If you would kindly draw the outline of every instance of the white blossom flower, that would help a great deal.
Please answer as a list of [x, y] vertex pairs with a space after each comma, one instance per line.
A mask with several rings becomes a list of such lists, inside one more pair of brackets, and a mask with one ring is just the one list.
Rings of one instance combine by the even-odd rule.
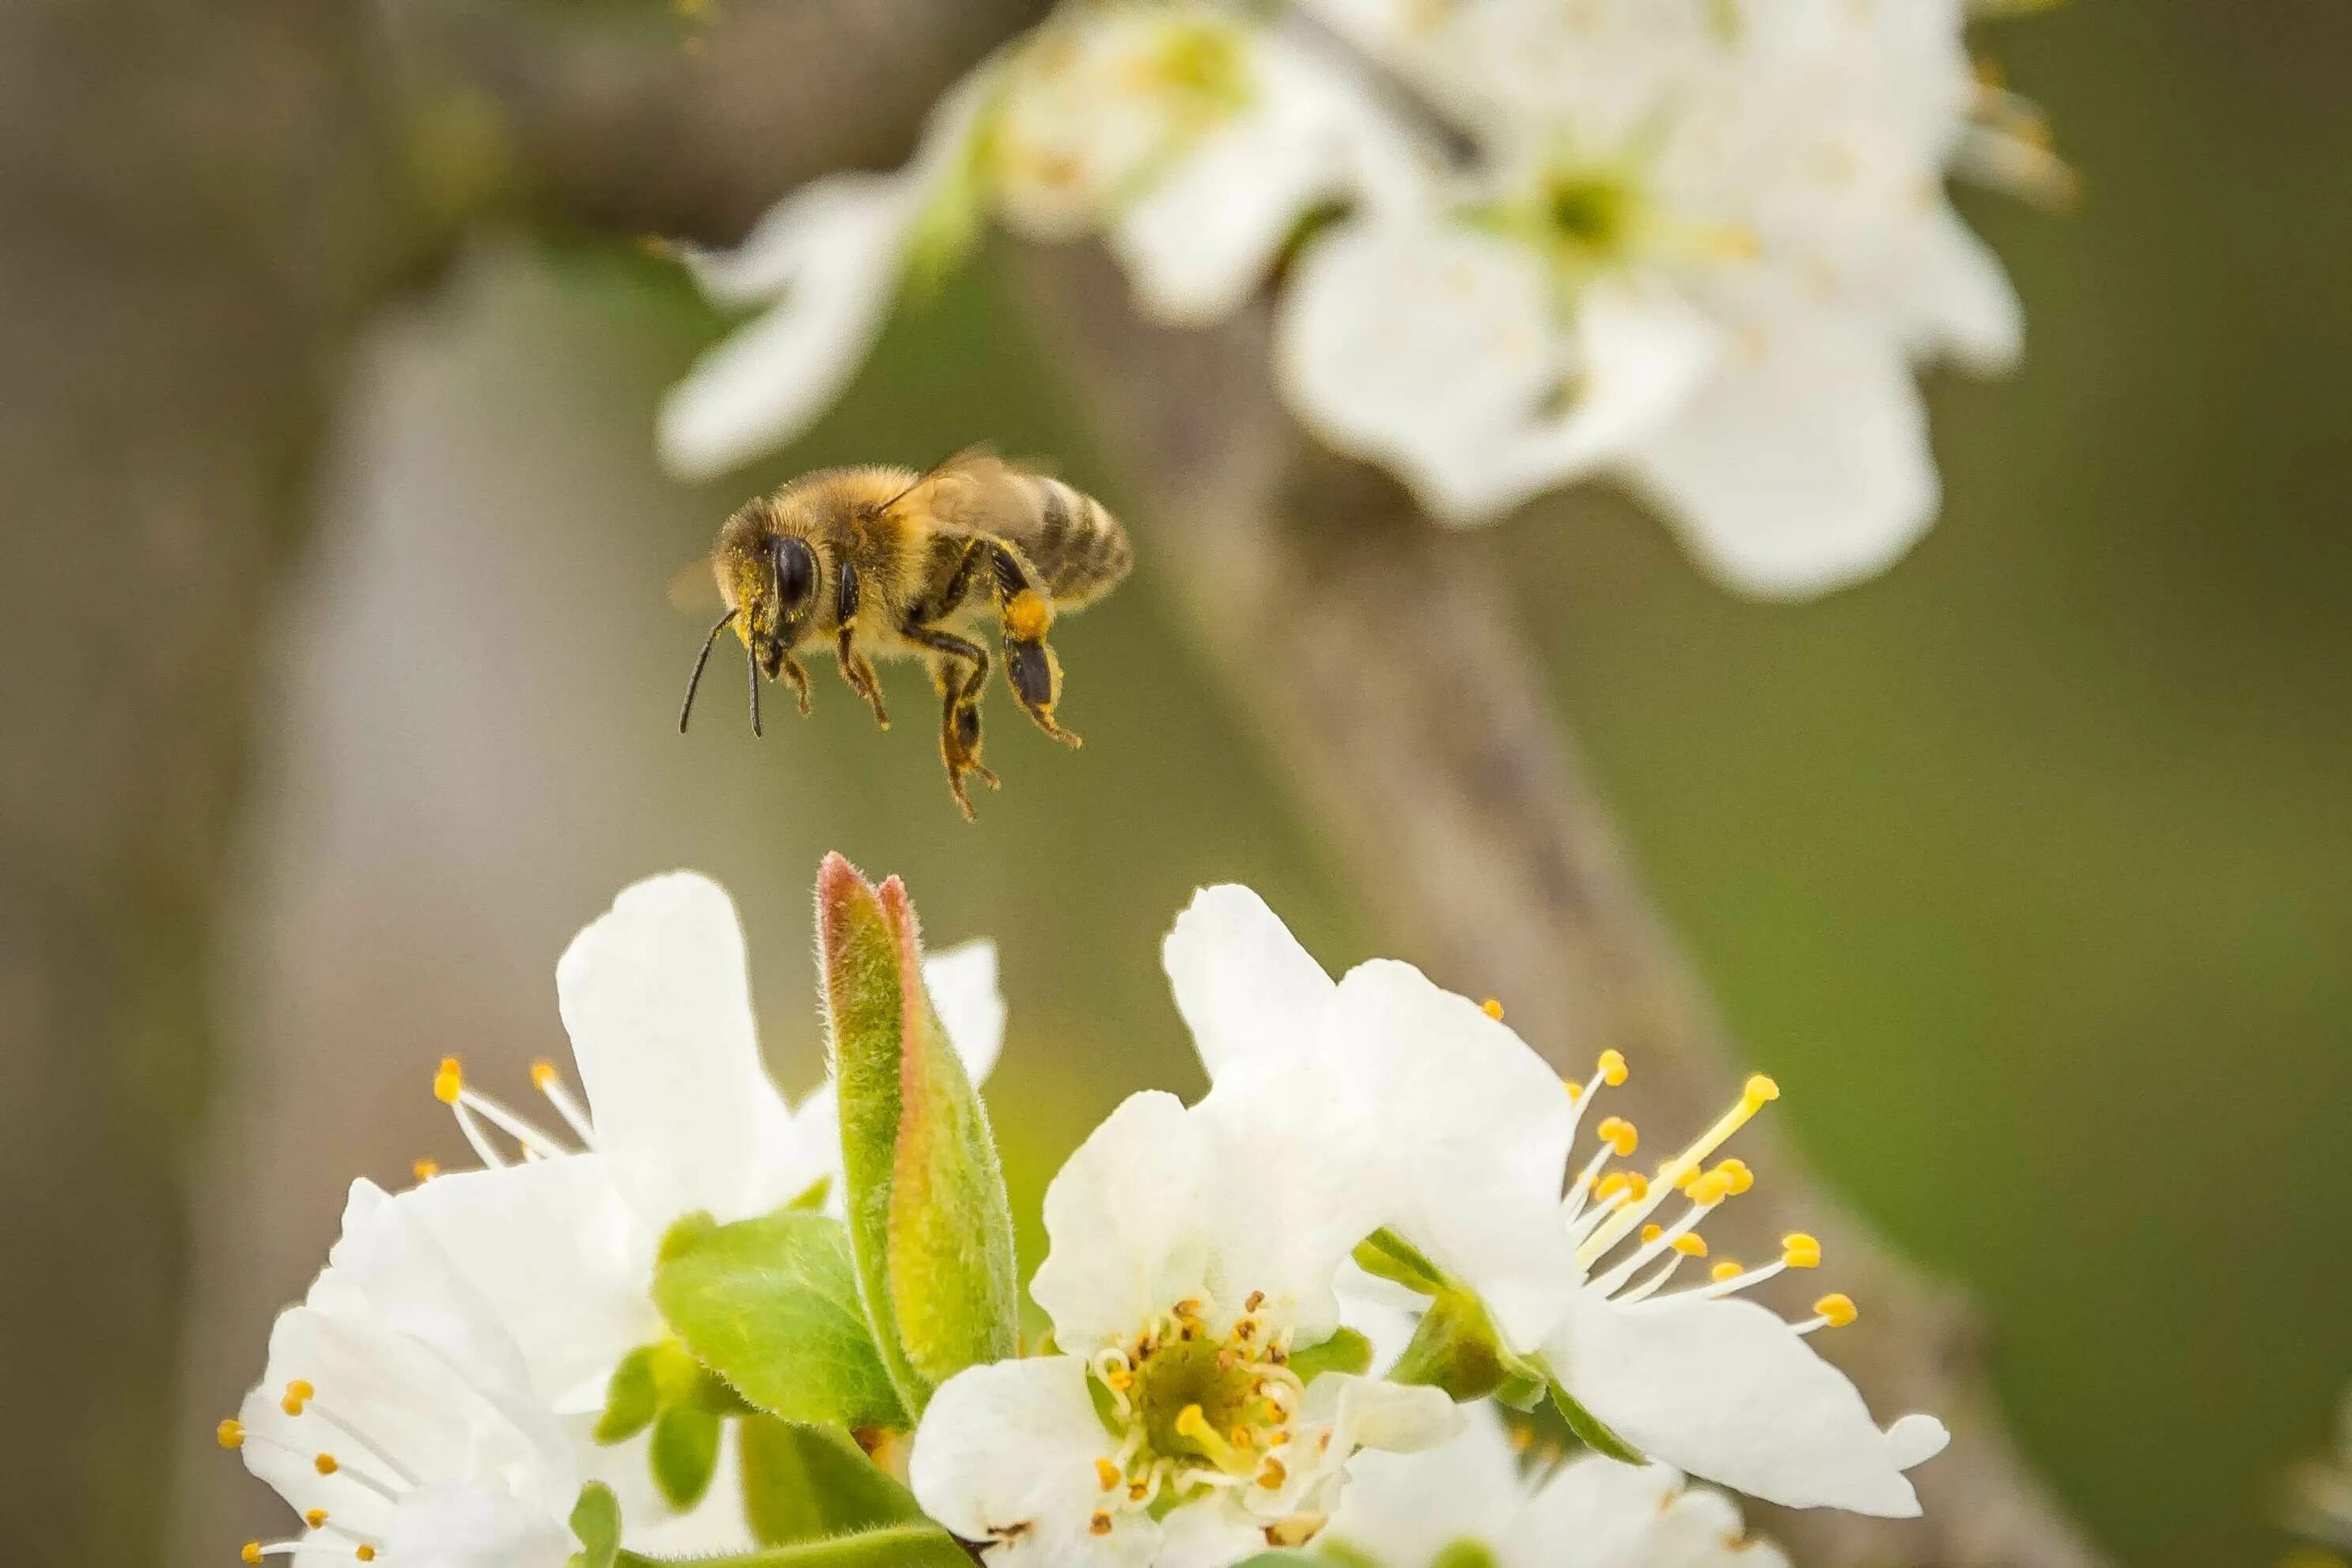
[[[434, 1085], [486, 1168], [432, 1177], [402, 1199], [515, 1334], [544, 1399], [566, 1415], [599, 1410], [612, 1369], [624, 1355], [663, 1333], [648, 1293], [659, 1240], [676, 1221], [700, 1211], [725, 1224], [839, 1192], [839, 1129], [829, 1086], [790, 1108], [763, 1068], [752, 1015], [743, 938], [731, 900], [709, 879], [683, 871], [646, 879], [622, 891], [610, 911], [581, 931], [557, 966], [559, 1002], [586, 1094], [575, 1099], [551, 1061], [535, 1064], [532, 1075], [579, 1149], [468, 1084], [455, 1058], [443, 1061]], [[1001, 1047], [1004, 1019], [992, 944], [974, 942], [928, 958], [923, 973], [937, 1013], [975, 1083], [984, 1079]], [[520, 1163], [508, 1163], [499, 1135], [520, 1146]]]
[[[1511, 1350], [1539, 1352], [1553, 1377], [1585, 1408], [1643, 1454], [1770, 1501], [1905, 1517], [1919, 1511], [1905, 1470], [1940, 1451], [1948, 1434], [1931, 1415], [1907, 1415], [1882, 1432], [1849, 1380], [1812, 1352], [1806, 1336], [1851, 1319], [1854, 1304], [1839, 1294], [1822, 1297], [1811, 1320], [1794, 1325], [1738, 1295], [1788, 1269], [1818, 1266], [1820, 1244], [1806, 1235], [1786, 1237], [1780, 1258], [1750, 1269], [1719, 1261], [1709, 1283], [1669, 1293], [1663, 1289], [1687, 1260], [1707, 1256], [1698, 1227], [1711, 1209], [1753, 1184], [1743, 1161], [1705, 1162], [1780, 1091], [1768, 1078], [1752, 1077], [1732, 1110], [1652, 1173], [1614, 1163], [1634, 1153], [1639, 1134], [1623, 1118], [1607, 1117], [1594, 1129], [1598, 1147], [1570, 1180], [1566, 1168], [1585, 1110], [1628, 1070], [1621, 1054], [1606, 1052], [1591, 1081], [1561, 1089], [1532, 1050], [1483, 1008], [1441, 991], [1406, 965], [1374, 962], [1335, 984], [1253, 891], [1232, 886], [1204, 889], [1178, 921], [1164, 951], [1176, 997], [1213, 1082], [1311, 1061], [1356, 1088], [1334, 1092], [1351, 1124], [1379, 1129], [1381, 1219], [1486, 1300]], [[1679, 1194], [1685, 1211], [1664, 1225], [1650, 1216]]]
[[1576, 477], [1611, 473], [1654, 499], [1701, 562], [1733, 586], [1759, 595], [1810, 595], [1880, 571], [1932, 521], [1939, 494], [1912, 364], [1937, 356], [1990, 371], [2014, 359], [2021, 335], [2018, 303], [1997, 263], [1948, 207], [1940, 182], [1958, 148], [1979, 144], [1957, 7], [1747, 0], [1475, 0], [1433, 7], [1408, 0], [1316, 0], [1335, 26], [1409, 76], [1478, 135], [1486, 162], [1458, 190], [1332, 230], [1304, 257], [1286, 297], [1276, 369], [1294, 407], [1336, 447], [1395, 466], [1441, 520], [1478, 523]]
[[218, 1436], [303, 1517], [303, 1531], [285, 1542], [247, 1543], [244, 1560], [324, 1555], [402, 1568], [562, 1568], [574, 1546], [565, 1521], [581, 1484], [560, 1422], [532, 1394], [520, 1352], [490, 1310], [396, 1201], [362, 1181], [352, 1187], [341, 1237], [306, 1299], [276, 1320], [264, 1379]]
[[1044, 1210], [1051, 1248], [1031, 1288], [1053, 1321], [1054, 1353], [971, 1367], [943, 1384], [923, 1415], [910, 1461], [910, 1484], [928, 1512], [965, 1539], [986, 1542], [989, 1562], [1213, 1568], [1313, 1538], [1338, 1500], [1348, 1462], [1360, 1447], [1408, 1451], [1453, 1436], [1461, 1419], [1444, 1394], [1328, 1371], [1314, 1376], [1311, 1353], [1339, 1328], [1333, 1276], [1375, 1220], [1362, 1130], [1319, 1110], [1333, 1084], [1312, 1065], [1271, 1063], [1231, 1075], [1191, 1110], [1163, 1092], [1132, 1095], [1082, 1145], [1051, 1184]]
[[1745, 1535], [1737, 1505], [1718, 1492], [1686, 1489], [1679, 1473], [1665, 1466], [1635, 1467], [1594, 1455], [1577, 1458], [1543, 1473], [1528, 1471], [1492, 1405], [1469, 1411], [1468, 1430], [1447, 1445], [1413, 1455], [1365, 1454], [1352, 1468], [1351, 1484], [1325, 1539], [1370, 1568], [1438, 1568], [1472, 1561], [1490, 1568], [1788, 1568], [1787, 1559], [1774, 1545]]
[[1303, 216], [1323, 202], [1349, 197], [1376, 206], [1418, 188], [1419, 153], [1351, 75], [1232, 9], [1153, 0], [1069, 5], [975, 70], [934, 111], [920, 150], [899, 172], [828, 175], [785, 198], [732, 254], [688, 256], [705, 292], [724, 304], [769, 304], [767, 312], [706, 355], [664, 402], [656, 437], [665, 463], [684, 477], [709, 477], [793, 437], [829, 405], [873, 346], [929, 223], [955, 236], [989, 213], [1040, 241], [1107, 236], [1147, 310], [1170, 322], [1194, 324], [1228, 313], [1254, 292]]

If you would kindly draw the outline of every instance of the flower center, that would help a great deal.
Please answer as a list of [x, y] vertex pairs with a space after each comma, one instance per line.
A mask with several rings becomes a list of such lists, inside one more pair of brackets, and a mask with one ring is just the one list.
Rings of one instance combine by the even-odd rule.
[[1639, 194], [1629, 181], [1614, 171], [1590, 168], [1556, 170], [1546, 183], [1542, 206], [1554, 243], [1565, 260], [1589, 264], [1618, 255], [1624, 247], [1640, 204]]

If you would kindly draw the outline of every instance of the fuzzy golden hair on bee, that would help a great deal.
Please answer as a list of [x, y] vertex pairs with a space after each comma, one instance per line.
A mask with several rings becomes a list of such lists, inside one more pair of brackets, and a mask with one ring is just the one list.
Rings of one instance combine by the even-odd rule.
[[709, 629], [694, 664], [678, 720], [685, 732], [701, 678], [720, 635], [731, 628], [745, 650], [751, 728], [761, 733], [761, 681], [783, 680], [804, 715], [812, 707], [803, 652], [831, 651], [845, 680], [887, 730], [888, 714], [874, 661], [915, 660], [925, 666], [940, 703], [940, 752], [952, 797], [968, 820], [974, 815], [965, 779], [998, 787], [998, 776], [981, 762], [981, 702], [993, 662], [982, 637], [994, 637], [1015, 701], [1044, 732], [1075, 748], [1081, 741], [1057, 721], [1063, 670], [1048, 637], [1056, 617], [1098, 602], [1124, 579], [1132, 566], [1131, 544], [1118, 520], [1093, 497], [1051, 476], [973, 447], [923, 471], [879, 465], [818, 469], [740, 507], [723, 522], [708, 564], [725, 611]]

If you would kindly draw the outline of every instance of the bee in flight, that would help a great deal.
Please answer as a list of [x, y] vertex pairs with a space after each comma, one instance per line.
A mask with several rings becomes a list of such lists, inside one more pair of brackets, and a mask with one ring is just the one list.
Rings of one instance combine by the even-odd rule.
[[808, 676], [797, 656], [804, 647], [830, 645], [846, 683], [868, 702], [882, 728], [889, 723], [872, 658], [916, 658], [925, 664], [941, 700], [940, 748], [951, 795], [968, 820], [974, 813], [964, 782], [969, 774], [996, 787], [998, 777], [982, 763], [980, 702], [992, 667], [988, 648], [967, 634], [990, 622], [1000, 632], [1008, 683], [1021, 706], [1045, 732], [1074, 747], [1081, 741], [1055, 720], [1063, 674], [1045, 636], [1057, 614], [1080, 609], [1110, 593], [1131, 569], [1131, 548], [1122, 525], [1094, 499], [1055, 479], [971, 448], [923, 472], [879, 465], [819, 469], [739, 509], [722, 525], [709, 562], [727, 611], [711, 627], [694, 666], [678, 720], [684, 733], [699, 681], [717, 637], [731, 626], [747, 648], [751, 726], [761, 732], [760, 677], [787, 681], [803, 715], [811, 710]]

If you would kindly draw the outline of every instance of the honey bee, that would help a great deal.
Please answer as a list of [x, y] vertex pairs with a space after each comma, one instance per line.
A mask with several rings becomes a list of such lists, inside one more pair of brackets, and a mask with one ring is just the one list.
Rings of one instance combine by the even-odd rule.
[[869, 704], [880, 727], [890, 724], [872, 659], [919, 658], [941, 699], [940, 749], [951, 794], [967, 820], [974, 816], [965, 777], [998, 786], [997, 775], [982, 763], [980, 701], [992, 666], [988, 649], [967, 635], [990, 619], [1001, 634], [1007, 681], [1021, 706], [1045, 733], [1075, 748], [1081, 741], [1055, 719], [1063, 672], [1046, 635], [1057, 615], [1081, 609], [1106, 595], [1129, 573], [1133, 554], [1124, 529], [1106, 508], [1074, 487], [975, 448], [958, 453], [926, 471], [883, 466], [832, 468], [809, 474], [737, 510], [721, 527], [709, 563], [726, 608], [703, 641], [678, 717], [682, 733], [716, 637], [731, 626], [746, 647], [751, 723], [761, 733], [761, 676], [790, 684], [803, 715], [810, 711], [809, 679], [797, 656], [805, 647], [830, 645], [846, 683]]

